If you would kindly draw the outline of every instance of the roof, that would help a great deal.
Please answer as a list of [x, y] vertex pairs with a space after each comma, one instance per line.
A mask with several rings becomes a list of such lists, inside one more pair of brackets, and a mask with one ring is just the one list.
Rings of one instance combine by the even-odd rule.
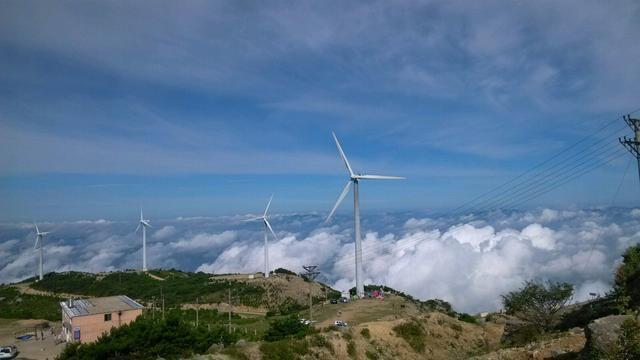
[[109, 313], [132, 310], [143, 309], [144, 306], [124, 295], [115, 296], [95, 298], [73, 300], [71, 308], [68, 301], [60, 302], [60, 305], [63, 311], [71, 318], [80, 316]]

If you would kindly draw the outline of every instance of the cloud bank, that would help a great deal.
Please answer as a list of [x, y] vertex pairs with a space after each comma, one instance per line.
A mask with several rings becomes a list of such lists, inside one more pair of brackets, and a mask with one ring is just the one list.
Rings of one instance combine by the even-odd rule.
[[[610, 289], [614, 270], [624, 249], [640, 241], [640, 224], [637, 220], [638, 209], [609, 208], [603, 209], [563, 210], [553, 209], [475, 214], [457, 218], [427, 216], [417, 213], [368, 214], [363, 222], [363, 244], [365, 283], [386, 284], [422, 299], [439, 298], [451, 302], [457, 310], [472, 312], [500, 309], [500, 295], [517, 288], [527, 279], [548, 279], [572, 282], [576, 288], [575, 300], [586, 299], [592, 291], [603, 294]], [[244, 222], [250, 215], [229, 217], [199, 218], [182, 218], [154, 221], [157, 229], [150, 237], [148, 258], [152, 267], [171, 267], [211, 273], [260, 272], [263, 266], [263, 235], [261, 226]], [[275, 215], [271, 220], [279, 239], [269, 238], [270, 265], [300, 271], [305, 264], [318, 264], [327, 282], [344, 291], [354, 285], [354, 260], [352, 223], [350, 217], [338, 216], [332, 226], [325, 226], [318, 214]], [[41, 224], [40, 228], [54, 231], [45, 243], [45, 271], [105, 271], [141, 267], [140, 237], [132, 232], [132, 224], [101, 220]], [[28, 224], [1, 224], [0, 232], [0, 282], [11, 282], [35, 274], [37, 257], [33, 250], [34, 233]]]

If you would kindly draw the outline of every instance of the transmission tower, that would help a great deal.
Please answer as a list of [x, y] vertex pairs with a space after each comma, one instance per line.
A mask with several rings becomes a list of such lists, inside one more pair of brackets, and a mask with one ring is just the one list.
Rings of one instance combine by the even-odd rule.
[[619, 138], [619, 142], [636, 158], [638, 166], [638, 174], [640, 179], [640, 119], [631, 118], [630, 114], [622, 117], [624, 120], [634, 133], [634, 137], [633, 139], [625, 137]]
[[[312, 283], [315, 279], [320, 273], [321, 272], [317, 270], [319, 266], [317, 265], [305, 265], [304, 264], [303, 269], [307, 272], [301, 275]], [[309, 320], [311, 323], [313, 315], [312, 310], [312, 287], [309, 287]]]

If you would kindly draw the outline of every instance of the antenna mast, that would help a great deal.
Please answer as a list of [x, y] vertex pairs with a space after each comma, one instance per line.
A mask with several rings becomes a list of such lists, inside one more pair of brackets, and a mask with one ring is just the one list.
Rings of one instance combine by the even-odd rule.
[[[320, 271], [317, 271], [317, 270], [319, 266], [317, 265], [304, 265], [303, 268], [306, 272], [307, 273], [302, 274], [303, 277], [312, 282], [314, 281], [316, 277], [320, 274]], [[312, 319], [312, 290], [310, 286], [309, 291], [309, 320], [311, 323]]]

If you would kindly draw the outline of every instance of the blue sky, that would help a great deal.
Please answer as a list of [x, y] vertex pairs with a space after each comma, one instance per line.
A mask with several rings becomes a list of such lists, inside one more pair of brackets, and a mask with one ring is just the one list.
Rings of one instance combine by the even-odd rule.
[[[271, 192], [275, 192], [274, 212], [328, 211], [345, 182], [345, 173], [330, 135], [335, 129], [355, 168], [363, 172], [408, 176], [407, 182], [365, 183], [362, 193], [363, 208], [372, 211], [410, 210], [445, 211], [499, 184], [589, 134], [606, 122], [640, 107], [639, 3], [632, 1], [609, 3], [595, 1], [483, 2], [295, 2], [97, 2], [2, 1], [0, 9], [0, 221], [18, 221], [99, 218], [122, 219], [134, 216], [141, 205], [155, 218], [182, 216], [234, 214], [260, 211]], [[521, 206], [579, 206], [608, 205], [628, 161], [623, 157], [561, 189]], [[619, 206], [637, 204], [637, 180], [634, 172], [624, 180]], [[623, 129], [609, 135], [613, 147], [618, 135], [627, 134]]]

